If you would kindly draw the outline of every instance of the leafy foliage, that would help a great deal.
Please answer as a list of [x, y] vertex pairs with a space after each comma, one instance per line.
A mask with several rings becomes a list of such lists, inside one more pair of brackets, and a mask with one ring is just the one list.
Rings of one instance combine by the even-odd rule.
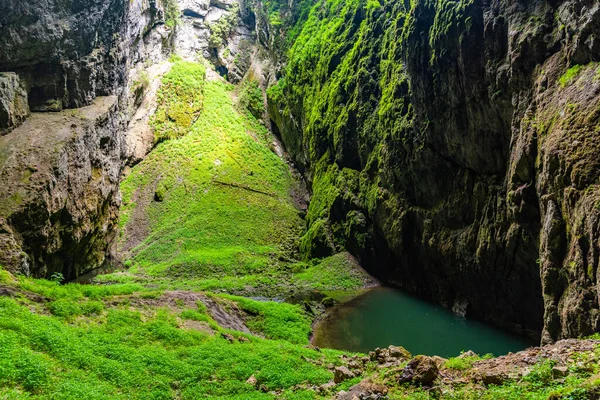
[[249, 111], [255, 117], [259, 119], [263, 117], [265, 110], [264, 103], [264, 99], [262, 90], [256, 81], [252, 80], [246, 80], [239, 86], [239, 101], [240, 105]]

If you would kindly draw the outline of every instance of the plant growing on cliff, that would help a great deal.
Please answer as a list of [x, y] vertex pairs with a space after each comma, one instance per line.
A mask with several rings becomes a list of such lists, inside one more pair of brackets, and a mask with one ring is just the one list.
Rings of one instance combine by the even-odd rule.
[[241, 106], [250, 111], [253, 116], [259, 119], [262, 118], [265, 111], [264, 103], [264, 99], [262, 90], [256, 81], [252, 80], [246, 80], [240, 85], [239, 92], [239, 102]]
[[151, 119], [151, 125], [154, 131], [154, 141], [156, 145], [165, 140], [181, 137], [185, 134], [200, 115], [203, 106], [205, 74], [205, 67], [198, 63], [175, 60], [171, 71], [162, 78], [161, 86], [157, 95], [158, 108]]
[[574, 66], [568, 69], [559, 79], [559, 83], [561, 87], [565, 87], [578, 75], [581, 70], [582, 66], [578, 65], [574, 65]]
[[234, 5], [229, 9], [225, 15], [209, 25], [210, 32], [209, 45], [214, 48], [219, 48], [225, 44], [227, 38], [231, 33], [231, 31], [235, 26], [239, 17], [239, 4], [234, 2]]
[[163, 6], [164, 12], [165, 25], [172, 29], [178, 25], [180, 17], [180, 11], [179, 6], [177, 0], [161, 0]]

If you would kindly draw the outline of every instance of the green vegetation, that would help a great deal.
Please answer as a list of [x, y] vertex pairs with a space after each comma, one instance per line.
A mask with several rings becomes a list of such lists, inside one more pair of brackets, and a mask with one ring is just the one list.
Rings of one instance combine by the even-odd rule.
[[[151, 290], [137, 286], [118, 284], [105, 286], [69, 284], [62, 286], [54, 282], [22, 278], [16, 279], [0, 269], [1, 283], [23, 294], [14, 298], [0, 297], [0, 398], [102, 399], [169, 399], [173, 398], [192, 399], [202, 398], [249, 399], [299, 398], [305, 392], [305, 398], [314, 398], [304, 389], [294, 389], [295, 384], [320, 384], [330, 380], [333, 374], [320, 364], [337, 363], [339, 353], [334, 351], [317, 352], [303, 347], [307, 342], [311, 324], [299, 307], [287, 304], [263, 303], [240, 298], [212, 296], [217, 301], [238, 303], [256, 315], [247, 325], [266, 336], [269, 340], [221, 328], [212, 318], [202, 303], [198, 306], [172, 305], [165, 307], [155, 304]], [[205, 321], [215, 332], [198, 329], [186, 324], [186, 320]], [[262, 392], [256, 387], [245, 382], [252, 374], [266, 391], [277, 391], [278, 395]], [[33, 301], [28, 293], [37, 293], [49, 298], [49, 303]], [[307, 360], [321, 360], [317, 364]]]
[[265, 112], [263, 92], [257, 82], [253, 80], [246, 80], [239, 86], [239, 102], [241, 106], [249, 111], [254, 116], [259, 119], [262, 118]]
[[561, 87], [565, 87], [573, 81], [573, 79], [577, 77], [582, 68], [583, 67], [579, 65], [575, 65], [567, 70], [559, 79], [559, 82]]
[[159, 143], [165, 140], [181, 137], [187, 132], [200, 115], [203, 106], [204, 92], [205, 68], [202, 64], [175, 60], [172, 68], [162, 79], [162, 83], [157, 96], [158, 108], [151, 121], [154, 132], [155, 143]]
[[220, 48], [224, 43], [234, 27], [239, 14], [239, 3], [233, 3], [233, 5], [226, 16], [221, 18], [214, 22], [209, 25], [210, 30], [211, 34], [209, 39], [209, 43], [212, 47], [216, 48]]
[[[269, 149], [266, 129], [254, 119], [238, 113], [234, 107], [231, 97], [232, 86], [223, 82], [206, 82], [205, 111], [186, 136], [178, 140], [161, 143], [124, 181], [122, 185], [124, 203], [123, 214], [124, 233], [133, 224], [146, 223], [150, 233], [135, 250], [133, 273], [165, 278], [168, 281], [180, 279], [190, 285], [198, 284], [200, 289], [243, 287], [254, 282], [269, 281], [271, 272], [277, 270], [278, 258], [292, 258], [294, 240], [303, 228], [303, 224], [289, 194], [292, 182], [287, 166]], [[144, 218], [141, 222], [131, 216], [137, 207], [143, 207]], [[158, 202], [139, 198], [145, 194]], [[137, 205], [146, 200], [148, 205]]]
[[[273, 48], [284, 53], [293, 43], [300, 33], [304, 23], [307, 19], [311, 9], [317, 2], [314, 0], [302, 0], [291, 2], [284, 0], [267, 0], [261, 3], [256, 2], [256, 0], [251, 0], [250, 3], [254, 5], [260, 19], [268, 23], [270, 30], [273, 34]], [[261, 8], [255, 7], [261, 4]]]
[[161, 0], [164, 10], [164, 15], [165, 23], [169, 28], [173, 29], [179, 24], [180, 16], [180, 11], [177, 0]]
[[358, 291], [369, 277], [363, 272], [358, 272], [346, 254], [323, 260], [310, 260], [310, 265], [299, 263], [298, 242], [306, 227], [291, 195], [295, 185], [287, 165], [270, 148], [273, 139], [268, 131], [251, 114], [238, 112], [233, 101], [234, 87], [220, 80], [204, 82], [197, 79], [177, 79], [183, 70], [198, 72], [201, 67], [177, 61], [170, 76], [166, 76], [167, 88], [173, 87], [172, 81], [193, 87], [201, 86], [204, 92], [203, 111], [188, 130], [182, 125], [180, 139], [161, 142], [122, 182], [121, 248], [143, 234], [143, 239], [130, 250], [132, 257], [125, 262], [129, 270], [98, 277], [100, 282], [153, 284], [158, 289], [182, 289], [220, 291], [241, 295], [257, 295], [271, 297], [290, 296], [290, 291], [298, 295], [316, 290], [321, 292]]
[[[299, 285], [307, 287], [335, 297], [335, 292], [353, 292], [361, 289], [364, 285], [369, 276], [356, 265], [352, 268], [354, 261], [349, 259], [350, 255], [347, 253], [340, 253], [325, 259], [315, 265], [300, 263], [296, 264], [298, 273], [291, 279]], [[306, 269], [302, 270], [304, 265]]]
[[462, 355], [458, 357], [451, 358], [446, 361], [444, 365], [447, 368], [457, 370], [466, 370], [472, 368], [475, 362], [481, 360], [490, 359], [494, 356], [490, 354], [487, 354], [482, 357], [475, 355]]
[[[400, 202], [384, 191], [378, 174], [382, 172], [387, 162], [397, 162], [402, 155], [382, 144], [396, 140], [403, 141], [414, 131], [410, 101], [410, 90], [403, 63], [397, 61], [403, 50], [401, 37], [410, 30], [404, 4], [400, 2], [329, 1], [313, 9], [288, 54], [289, 60], [283, 79], [267, 91], [270, 104], [277, 104], [283, 119], [292, 114], [294, 119], [303, 121], [303, 132], [282, 133], [288, 149], [292, 154], [303, 154], [313, 177], [313, 196], [307, 216], [309, 229], [302, 241], [302, 251], [305, 257], [323, 257], [348, 247], [349, 242], [360, 248], [368, 247], [373, 235], [366, 223], [368, 215], [384, 202], [392, 208], [391, 213], [399, 212]], [[342, 204], [353, 211], [346, 214], [332, 213], [333, 206]], [[387, 27], [382, 34], [381, 26]]]
[[[394, 2], [387, 0], [329, 0], [312, 9], [315, 0], [289, 1], [266, 0], [263, 18], [269, 22], [278, 48], [289, 49], [286, 76], [268, 90], [269, 100], [282, 106], [284, 115], [302, 110], [303, 130], [294, 152], [308, 150], [308, 163], [313, 174], [313, 197], [304, 222], [292, 196], [296, 184], [287, 165], [271, 149], [273, 137], [257, 119], [265, 113], [262, 91], [255, 81], [245, 81], [236, 91], [243, 112], [234, 107], [235, 87], [221, 80], [206, 81], [205, 66], [176, 59], [170, 72], [164, 76], [158, 96], [158, 110], [152, 120], [156, 147], [122, 182], [123, 203], [119, 242], [126, 270], [100, 276], [89, 285], [59, 284], [65, 279], [58, 274], [48, 281], [13, 276], [0, 268], [0, 288], [10, 295], [0, 298], [0, 398], [105, 399], [308, 399], [331, 398], [330, 394], [320, 394], [310, 387], [331, 381], [333, 374], [328, 364], [341, 365], [342, 352], [310, 348], [309, 340], [314, 309], [360, 292], [370, 280], [344, 248], [367, 248], [373, 234], [365, 221], [380, 209], [390, 222], [386, 229], [402, 234], [402, 227], [394, 225], [395, 213], [403, 213], [401, 202], [387, 189], [393, 179], [386, 175], [386, 165], [405, 156], [403, 146], [421, 150], [420, 135], [426, 128], [417, 125], [410, 102], [411, 88], [400, 55], [407, 50], [405, 40], [415, 29], [415, 2]], [[474, 366], [490, 355], [453, 357], [440, 366], [450, 376], [464, 374], [468, 379], [440, 390], [396, 383], [404, 365], [377, 369], [374, 362], [365, 362], [363, 374], [333, 387], [333, 391], [347, 390], [367, 376], [390, 385], [389, 399], [573, 399], [588, 398], [599, 391], [598, 353], [576, 356], [565, 379], [554, 379], [554, 361], [541, 361], [526, 376], [495, 385], [470, 384]], [[438, 0], [426, 3], [436, 13], [423, 52], [432, 67], [444, 61], [453, 48], [447, 44], [447, 36], [471, 26], [466, 14], [473, 1], [449, 2]], [[211, 26], [211, 44], [220, 47], [232, 28], [235, 12]], [[327, 296], [319, 306], [251, 299], [247, 297], [272, 298]], [[174, 28], [180, 15], [174, 0], [163, 0], [167, 25]], [[573, 66], [560, 81], [567, 86], [580, 71]]]

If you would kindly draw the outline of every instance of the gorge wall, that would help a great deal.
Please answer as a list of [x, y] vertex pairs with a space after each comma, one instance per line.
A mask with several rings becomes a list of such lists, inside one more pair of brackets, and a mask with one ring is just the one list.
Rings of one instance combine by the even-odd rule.
[[542, 335], [543, 342], [600, 331], [599, 298], [600, 144], [600, 7], [595, 1], [330, 1], [315, 8], [291, 50], [283, 80], [269, 90], [269, 114], [293, 158], [312, 182], [313, 195], [307, 218], [309, 230], [303, 240], [303, 249], [308, 256], [323, 256], [344, 248], [355, 254], [368, 269], [390, 283], [464, 313], [519, 331]]
[[49, 1], [0, 1], [0, 72], [0, 138], [0, 263], [12, 271], [48, 277], [54, 273], [61, 273], [67, 280], [111, 262], [113, 240], [120, 202], [119, 181], [127, 155], [126, 136], [130, 100], [128, 72], [138, 60], [164, 57], [169, 35], [165, 31], [165, 9], [154, 1], [47, 0]]
[[153, 148], [153, 134], [149, 122], [161, 76], [171, 67], [167, 59], [175, 52], [178, 56], [198, 61], [205, 58], [232, 81], [240, 81], [249, 68], [258, 49], [255, 32], [256, 20], [248, 5], [236, 0], [33, 0], [20, 2], [0, 1], [0, 264], [12, 271], [40, 277], [50, 277], [56, 272], [69, 281], [91, 270], [117, 263], [115, 238], [121, 200], [119, 184], [125, 165], [138, 163]]

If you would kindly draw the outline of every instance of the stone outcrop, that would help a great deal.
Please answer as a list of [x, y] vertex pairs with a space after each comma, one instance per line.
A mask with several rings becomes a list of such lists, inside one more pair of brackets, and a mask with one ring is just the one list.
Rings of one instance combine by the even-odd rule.
[[600, 205], [599, 126], [598, 67], [600, 59], [600, 11], [597, 2], [582, 0], [559, 1], [415, 2], [380, 1], [381, 7], [365, 7], [350, 1], [344, 9], [323, 6], [299, 40], [304, 44], [293, 50], [282, 83], [269, 90], [269, 114], [293, 159], [312, 183], [313, 197], [307, 218], [310, 228], [301, 243], [306, 256], [325, 256], [342, 248], [349, 250], [373, 273], [388, 282], [473, 317], [484, 319], [520, 332], [543, 336], [545, 342], [600, 331], [600, 277], [598, 270]]
[[[84, 0], [73, 2], [45, 1], [0, 2], [0, 71], [4, 71], [0, 77], [0, 134], [7, 134], [2, 151], [0, 184], [5, 192], [1, 202], [1, 264], [11, 270], [41, 276], [59, 272], [70, 280], [109, 261], [120, 199], [118, 178], [126, 163], [138, 163], [150, 150], [154, 142], [149, 120], [156, 106], [155, 98], [161, 77], [170, 67], [165, 61], [173, 50], [185, 58], [194, 59], [204, 55], [233, 81], [240, 81], [248, 69], [254, 47], [253, 21], [247, 8], [235, 0], [191, 0], [171, 1], [149, 0]], [[111, 99], [111, 105], [102, 110], [106, 95]], [[31, 110], [35, 113], [19, 129]], [[39, 112], [53, 112], [57, 115], [43, 114]]]
[[[167, 13], [161, 1], [86, 0], [71, 2], [47, 1], [0, 2], [0, 72], [0, 112], [0, 134], [5, 134], [0, 145], [0, 199], [0, 264], [13, 271], [40, 276], [48, 276], [57, 271], [67, 279], [71, 279], [111, 261], [113, 240], [120, 203], [119, 182], [127, 154], [145, 151], [137, 149], [127, 151], [127, 142], [137, 143], [127, 139], [127, 123], [142, 102], [136, 103], [134, 86], [138, 76], [127, 71], [140, 64], [150, 65], [164, 59], [169, 53], [174, 31], [165, 22]], [[26, 121], [30, 108], [33, 113]]]
[[0, 138], [0, 199], [0, 264], [22, 273], [49, 276], [56, 271], [62, 273], [66, 279], [73, 279], [83, 272], [105, 265], [110, 254], [111, 236], [114, 232], [120, 199], [118, 187], [124, 155], [124, 125], [116, 96], [97, 97], [90, 106], [54, 113], [35, 113], [11, 133]]
[[125, 52], [122, 43], [126, 35], [125, 19], [127, 14], [129, 2], [118, 0], [103, 1], [91, 0], [81, 0], [67, 3], [57, 0], [38, 1], [4, 1], [0, 3], [0, 70], [16, 72], [25, 83], [30, 107], [33, 111], [59, 110], [87, 105], [98, 95], [109, 95], [125, 85]]
[[27, 100], [27, 94], [17, 74], [11, 73], [0, 73], [0, 135], [8, 133], [21, 124], [29, 114], [29, 108]]
[[439, 373], [437, 364], [433, 358], [427, 356], [419, 355], [409, 361], [405, 368], [403, 370], [399, 378], [399, 382], [402, 383], [410, 382], [416, 384], [429, 385], [437, 378]]
[[182, 15], [175, 39], [176, 52], [185, 58], [192, 59], [204, 58], [210, 61], [221, 75], [226, 76], [229, 81], [236, 83], [241, 81], [251, 65], [253, 57], [258, 50], [255, 31], [255, 18], [252, 10], [246, 6], [245, 1], [235, 0], [180, 0], [179, 5]]

